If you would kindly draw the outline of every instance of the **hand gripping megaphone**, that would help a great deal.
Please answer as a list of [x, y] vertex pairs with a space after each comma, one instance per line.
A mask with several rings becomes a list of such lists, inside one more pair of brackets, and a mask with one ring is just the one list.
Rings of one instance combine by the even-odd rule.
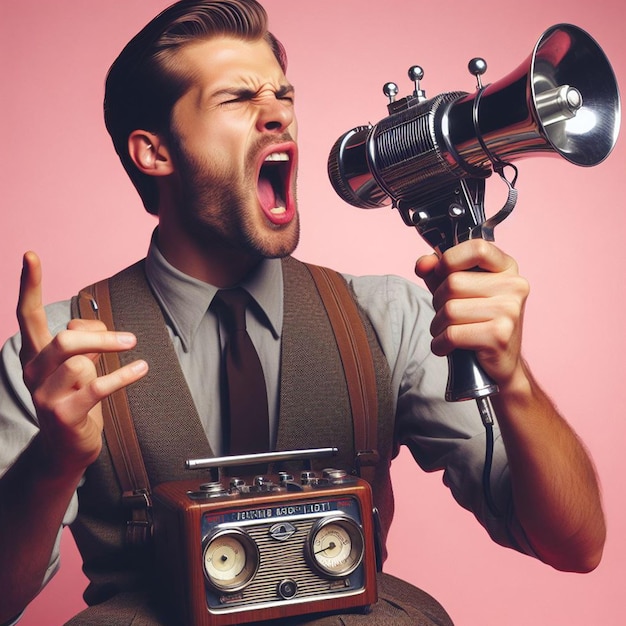
[[[443, 93], [429, 100], [420, 86], [424, 71], [418, 65], [409, 69], [409, 76], [415, 83], [413, 94], [397, 101], [398, 87], [389, 82], [382, 89], [389, 99], [388, 116], [375, 125], [359, 126], [342, 135], [333, 146], [328, 161], [328, 173], [334, 189], [343, 200], [359, 208], [377, 208], [391, 203], [399, 212], [405, 224], [416, 228], [420, 235], [439, 253], [464, 240], [480, 237], [492, 241], [494, 228], [513, 210], [517, 197], [517, 169], [511, 162], [529, 156], [557, 155], [579, 166], [596, 166], [609, 155], [617, 140], [620, 118], [620, 104], [617, 83], [608, 59], [593, 38], [575, 25], [559, 24], [547, 29], [540, 38], [530, 56], [515, 70], [497, 82], [483, 86], [481, 78], [487, 68], [484, 60], [476, 58], [469, 62], [469, 71], [477, 77], [477, 90], [473, 93], [457, 92]], [[446, 399], [452, 401], [483, 398], [497, 392], [497, 387], [481, 369], [471, 351], [456, 350], [449, 358], [449, 374]], [[484, 209], [485, 181], [495, 170], [509, 189], [506, 204], [487, 220]], [[510, 181], [505, 173], [513, 173]]]

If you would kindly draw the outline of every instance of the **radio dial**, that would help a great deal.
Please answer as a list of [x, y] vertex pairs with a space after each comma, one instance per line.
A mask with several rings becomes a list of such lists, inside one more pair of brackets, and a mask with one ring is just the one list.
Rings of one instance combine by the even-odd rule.
[[259, 563], [258, 548], [252, 539], [244, 532], [237, 529], [228, 529], [217, 532], [206, 540], [203, 556], [203, 563], [205, 575], [210, 583], [219, 590], [227, 592], [234, 592], [242, 589], [250, 582], [256, 573]]
[[364, 543], [363, 534], [359, 525], [350, 518], [337, 516], [326, 518], [312, 528], [309, 546], [309, 550], [313, 563], [323, 574], [333, 577], [343, 577], [351, 573], [358, 567], [362, 560], [364, 552]]

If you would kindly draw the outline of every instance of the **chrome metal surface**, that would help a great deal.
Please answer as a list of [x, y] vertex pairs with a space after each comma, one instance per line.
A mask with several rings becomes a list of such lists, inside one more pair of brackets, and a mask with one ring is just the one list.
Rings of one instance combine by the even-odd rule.
[[260, 464], [287, 461], [296, 461], [317, 458], [324, 458], [334, 456], [338, 454], [338, 449], [333, 447], [327, 448], [320, 448], [274, 452], [242, 455], [237, 455], [199, 459], [191, 459], [186, 461], [185, 466], [188, 469], [206, 469], [220, 467], [227, 467], [244, 465], [249, 464]]

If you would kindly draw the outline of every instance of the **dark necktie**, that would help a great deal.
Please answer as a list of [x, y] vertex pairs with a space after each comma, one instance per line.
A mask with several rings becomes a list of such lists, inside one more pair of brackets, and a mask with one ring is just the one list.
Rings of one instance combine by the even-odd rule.
[[225, 344], [222, 369], [224, 379], [223, 392], [224, 414], [228, 419], [223, 420], [224, 440], [227, 454], [244, 454], [269, 451], [269, 423], [266, 384], [260, 360], [246, 329], [245, 313], [250, 299], [249, 294], [242, 288], [219, 290], [214, 299], [217, 312], [228, 332], [228, 336]]

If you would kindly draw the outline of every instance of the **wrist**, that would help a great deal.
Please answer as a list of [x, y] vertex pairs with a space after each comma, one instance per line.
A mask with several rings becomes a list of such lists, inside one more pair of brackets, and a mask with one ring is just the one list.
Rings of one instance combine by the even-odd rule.
[[41, 479], [58, 484], [71, 484], [75, 487], [82, 477], [87, 468], [98, 455], [94, 457], [90, 456], [88, 460], [83, 460], [82, 456], [71, 453], [64, 449], [51, 445], [46, 441], [44, 436], [40, 433], [33, 441], [34, 448], [33, 450], [36, 460], [36, 466]]
[[510, 411], [514, 407], [518, 410], [523, 410], [534, 404], [537, 400], [538, 396], [538, 388], [525, 362], [521, 359], [518, 365], [512, 374], [506, 381], [497, 383], [500, 391], [491, 398], [495, 404], [502, 408], [507, 407]]

